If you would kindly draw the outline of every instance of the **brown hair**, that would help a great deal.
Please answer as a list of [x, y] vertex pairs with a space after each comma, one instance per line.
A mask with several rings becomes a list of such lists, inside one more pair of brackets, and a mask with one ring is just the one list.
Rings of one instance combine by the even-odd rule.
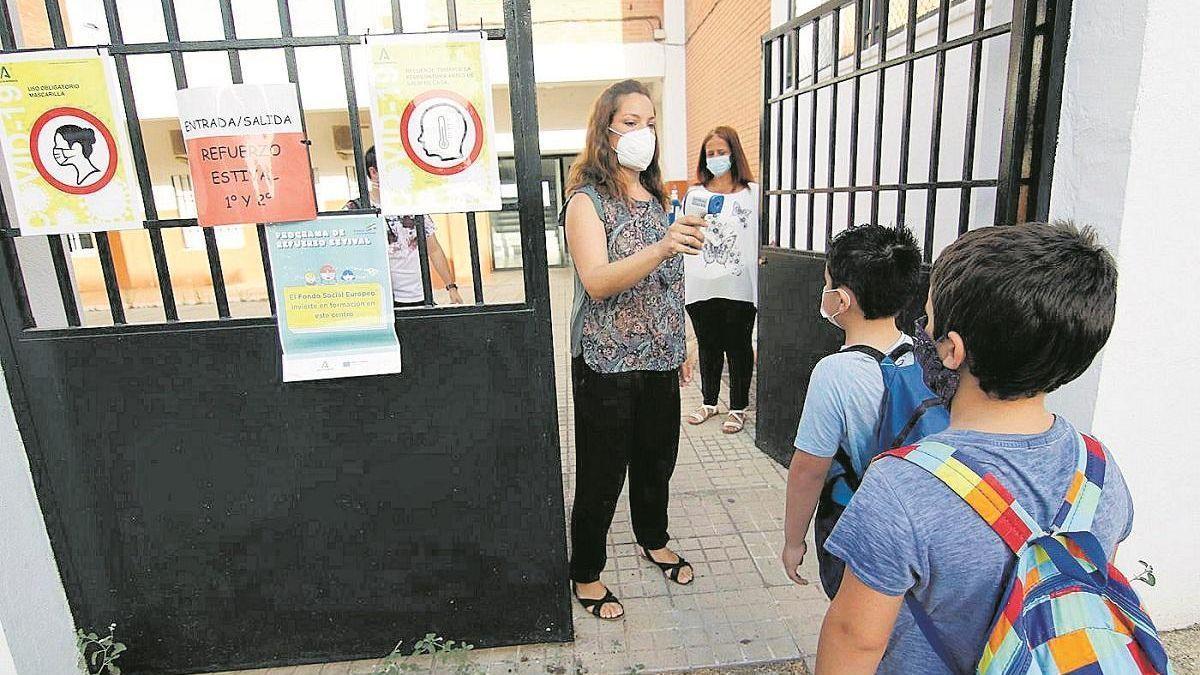
[[[621, 168], [615, 149], [609, 139], [609, 129], [618, 110], [623, 97], [634, 94], [639, 94], [652, 99], [646, 86], [635, 80], [626, 80], [612, 85], [606, 89], [594, 103], [588, 125], [585, 147], [573, 164], [567, 184], [567, 193], [571, 193], [586, 185], [595, 186], [602, 194], [625, 200], [629, 199], [625, 186], [619, 179]], [[659, 148], [657, 145], [651, 163], [639, 176], [640, 183], [657, 201], [665, 206], [665, 197], [659, 162]]]
[[730, 171], [735, 184], [741, 186], [747, 186], [754, 180], [752, 170], [744, 151], [737, 131], [727, 126], [720, 126], [715, 128], [707, 134], [700, 146], [696, 172], [700, 184], [704, 185], [716, 178], [708, 169], [706, 163], [706, 144], [715, 137], [720, 137], [730, 146], [732, 165]]

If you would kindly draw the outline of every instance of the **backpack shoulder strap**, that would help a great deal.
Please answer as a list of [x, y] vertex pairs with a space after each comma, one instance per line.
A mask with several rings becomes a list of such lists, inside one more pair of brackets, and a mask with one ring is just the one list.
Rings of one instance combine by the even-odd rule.
[[1100, 499], [1104, 482], [1107, 459], [1102, 445], [1093, 437], [1079, 433], [1078, 438], [1078, 449], [1076, 466], [1069, 489], [1053, 522], [1052, 532], [1083, 532], [1090, 531]]
[[913, 352], [913, 347], [912, 343], [904, 342], [894, 349], [888, 356], [893, 362], [897, 362], [904, 356]]
[[1031, 539], [1043, 534], [1041, 527], [991, 473], [980, 474], [980, 469], [971, 458], [956, 453], [954, 448], [938, 442], [925, 442], [881, 453], [880, 457], [892, 457], [903, 460], [923, 468], [961, 497], [996, 533], [1014, 553], [1019, 553]]
[[877, 362], [882, 363], [887, 356], [879, 350], [867, 345], [863, 345], [852, 345], [842, 350], [842, 353], [846, 353], [855, 352], [865, 354], [874, 358]]

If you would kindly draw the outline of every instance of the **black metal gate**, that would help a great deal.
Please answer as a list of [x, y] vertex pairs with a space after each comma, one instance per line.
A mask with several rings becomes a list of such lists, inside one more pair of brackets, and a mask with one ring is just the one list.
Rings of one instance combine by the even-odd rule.
[[760, 272], [758, 446], [784, 464], [790, 460], [794, 435], [812, 367], [840, 345], [841, 336], [816, 311], [823, 282], [825, 244], [838, 232], [858, 222], [902, 223], [915, 231], [928, 264], [942, 248], [973, 227], [1047, 219], [1071, 0], [830, 0], [763, 36], [762, 213], [763, 268]]
[[[506, 41], [524, 267], [524, 302], [485, 306], [474, 214], [467, 214], [475, 305], [434, 308], [424, 237], [419, 237], [426, 307], [395, 314], [406, 368], [403, 375], [282, 384], [274, 316], [233, 318], [216, 234], [206, 227], [203, 234], [218, 319], [181, 322], [163, 232], [196, 224], [194, 220], [158, 218], [129, 64], [136, 59], [169, 54], [177, 87], [187, 86], [186, 53], [227, 52], [232, 81], [242, 81], [242, 57], [248, 50], [281, 49], [290, 81], [298, 82], [297, 51], [333, 47], [340, 53], [360, 204], [368, 193], [351, 48], [363, 39], [348, 29], [345, 0], [329, 0], [337, 31], [318, 36], [294, 34], [288, 0], [277, 0], [279, 37], [239, 39], [232, 0], [218, 0], [225, 36], [214, 40], [181, 40], [175, 0], [161, 0], [166, 40], [126, 44], [121, 30], [151, 17], [119, 15], [117, 0], [102, 1], [148, 218], [144, 232], [156, 271], [164, 321], [129, 323], [108, 232], [93, 235], [111, 314], [111, 325], [83, 326], [63, 236], [48, 237], [67, 327], [36, 326], [16, 240], [4, 214], [2, 247], [8, 279], [0, 285], [0, 357], [76, 625], [99, 630], [114, 622], [129, 650], [119, 662], [126, 673], [178, 673], [373, 657], [430, 632], [483, 645], [570, 640], [571, 610], [563, 590], [566, 553], [529, 0], [503, 0], [503, 26], [486, 29], [488, 39]], [[0, 40], [5, 51], [51, 45], [16, 44], [8, 3], [0, 3]], [[54, 47], [68, 42], [57, 0], [45, 1]], [[392, 32], [403, 32], [400, 0], [391, 0]], [[447, 31], [460, 30], [454, 0], [447, 0]], [[263, 265], [267, 266], [265, 235], [257, 226]]]

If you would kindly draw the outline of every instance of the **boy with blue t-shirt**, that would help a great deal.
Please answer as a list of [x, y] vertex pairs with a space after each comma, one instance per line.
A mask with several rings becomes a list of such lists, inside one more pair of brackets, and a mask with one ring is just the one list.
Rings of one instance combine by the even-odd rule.
[[[930, 387], [950, 401], [951, 428], [926, 440], [947, 444], [998, 479], [1045, 529], [1050, 526], [1070, 486], [1076, 465], [1079, 437], [1070, 423], [1046, 410], [1046, 394], [1080, 376], [1109, 338], [1115, 312], [1117, 270], [1113, 258], [1088, 232], [1067, 224], [1029, 224], [976, 230], [963, 236], [940, 256], [932, 271], [926, 316], [916, 334], [916, 353]], [[919, 673], [974, 672], [1015, 557], [1008, 547], [960, 497], [923, 468], [888, 456], [872, 465], [824, 547], [846, 563], [846, 575], [822, 626], [816, 673]], [[1110, 560], [1131, 530], [1133, 511], [1128, 489], [1110, 455], [1092, 529]], [[945, 646], [947, 664], [936, 654], [904, 603], [908, 594], [924, 609]]]
[[[885, 386], [879, 360], [866, 351], [888, 355], [913, 340], [897, 328], [896, 316], [912, 304], [919, 289], [921, 254], [913, 235], [907, 229], [872, 225], [850, 228], [833, 239], [828, 247], [825, 286], [820, 297], [820, 313], [846, 334], [843, 349], [822, 359], [812, 371], [789, 472], [785, 518], [785, 543], [782, 560], [786, 572], [795, 583], [806, 584], [798, 569], [808, 551], [804, 540], [816, 514], [816, 545], [821, 547], [837, 519], [849, 495], [830, 495], [834, 490], [848, 490], [843, 463], [834, 459], [852, 456], [869, 457], [886, 448], [874, 448]], [[843, 572], [839, 559], [819, 554], [821, 582], [828, 596], [834, 597]], [[913, 353], [908, 353], [896, 363], [905, 367], [913, 361]]]

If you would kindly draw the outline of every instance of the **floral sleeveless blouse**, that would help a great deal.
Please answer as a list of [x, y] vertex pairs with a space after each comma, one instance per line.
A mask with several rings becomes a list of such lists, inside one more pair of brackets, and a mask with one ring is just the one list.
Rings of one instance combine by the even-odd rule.
[[[629, 289], [601, 302], [588, 296], [576, 272], [575, 297], [572, 309], [572, 357], [582, 356], [589, 367], [600, 373], [614, 373], [634, 371], [669, 371], [680, 367], [685, 357], [685, 326], [683, 261], [678, 255], [664, 262], [648, 276]], [[585, 186], [576, 191], [590, 197], [605, 227], [610, 262], [625, 258], [661, 240], [668, 229], [667, 215], [661, 204], [655, 201], [627, 203], [623, 200], [602, 195], [594, 186]]]

